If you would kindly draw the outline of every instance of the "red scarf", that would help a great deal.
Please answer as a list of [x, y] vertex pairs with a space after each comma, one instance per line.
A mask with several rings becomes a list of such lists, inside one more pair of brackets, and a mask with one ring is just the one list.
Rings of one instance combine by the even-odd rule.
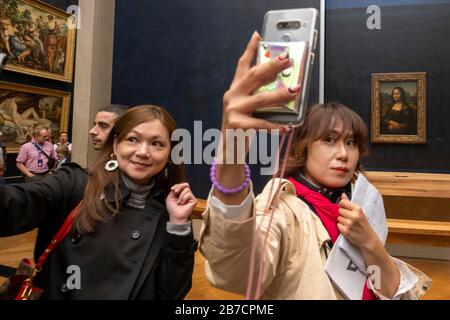
[[[319, 193], [310, 189], [297, 181], [292, 177], [287, 179], [294, 185], [296, 190], [296, 194], [310, 204], [314, 208], [315, 212], [321, 221], [328, 233], [330, 237], [333, 245], [340, 234], [339, 230], [337, 226], [339, 214], [339, 206], [331, 202], [325, 197]], [[375, 300], [376, 298], [373, 292], [368, 287], [366, 281], [365, 283], [362, 299], [365, 300]]]

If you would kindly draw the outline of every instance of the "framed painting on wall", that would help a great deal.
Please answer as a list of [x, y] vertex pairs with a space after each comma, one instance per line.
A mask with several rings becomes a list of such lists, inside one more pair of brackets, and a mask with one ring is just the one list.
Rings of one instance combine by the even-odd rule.
[[371, 122], [372, 126], [371, 135], [371, 143], [391, 143], [422, 144], [426, 144], [426, 73], [378, 73], [372, 75], [372, 109]]
[[61, 10], [37, 0], [0, 0], [0, 52], [8, 55], [8, 61], [5, 68], [7, 70], [68, 82], [72, 82], [76, 31], [74, 17]]
[[0, 82], [0, 130], [2, 142], [6, 145], [8, 153], [17, 153], [21, 145], [31, 140], [34, 127], [43, 126], [50, 128], [53, 136], [57, 137], [61, 131], [68, 131], [70, 103], [71, 94], [66, 92], [5, 82]]

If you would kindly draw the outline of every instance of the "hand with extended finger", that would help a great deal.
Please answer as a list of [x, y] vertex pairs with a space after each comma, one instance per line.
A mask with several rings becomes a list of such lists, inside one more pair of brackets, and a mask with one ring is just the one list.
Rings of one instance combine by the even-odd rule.
[[[250, 138], [245, 135], [245, 146], [238, 145], [233, 133], [240, 134], [233, 129], [258, 129], [279, 130], [282, 134], [289, 130], [288, 126], [269, 122], [265, 120], [252, 117], [253, 113], [258, 109], [272, 107], [294, 100], [300, 91], [300, 87], [292, 88], [283, 88], [270, 92], [257, 92], [260, 87], [274, 80], [279, 73], [286, 69], [290, 68], [292, 64], [286, 53], [266, 63], [254, 66], [253, 64], [261, 38], [256, 31], [249, 42], [245, 51], [239, 60], [233, 81], [228, 91], [224, 94], [223, 103], [222, 126], [222, 136], [220, 141], [217, 170], [215, 172], [216, 181], [225, 188], [234, 189], [241, 185], [246, 178], [245, 168], [242, 164], [249, 149]], [[248, 193], [248, 188], [234, 194], [224, 194], [215, 189], [214, 194], [223, 202], [230, 205], [237, 205], [243, 201]]]
[[188, 183], [182, 183], [173, 186], [166, 200], [166, 204], [167, 210], [169, 214], [170, 223], [181, 224], [188, 222], [190, 216], [197, 202], [197, 200], [193, 194]]
[[285, 53], [267, 63], [254, 66], [252, 65], [257, 51], [260, 38], [259, 34], [255, 31], [244, 53], [239, 60], [234, 79], [228, 91], [225, 93], [223, 101], [223, 108], [222, 129], [235, 129], [239, 128], [244, 129], [278, 129], [282, 132], [288, 130], [288, 127], [252, 117], [253, 112], [261, 108], [273, 107], [290, 101], [296, 98], [300, 91], [300, 85], [293, 88], [283, 88], [270, 92], [256, 92], [260, 87], [272, 81], [276, 78], [277, 74], [290, 67], [292, 63], [287, 54]]
[[339, 206], [338, 228], [347, 240], [364, 250], [365, 249], [373, 248], [376, 243], [380, 240], [369, 223], [362, 209], [357, 205], [351, 202], [345, 194], [343, 194]]

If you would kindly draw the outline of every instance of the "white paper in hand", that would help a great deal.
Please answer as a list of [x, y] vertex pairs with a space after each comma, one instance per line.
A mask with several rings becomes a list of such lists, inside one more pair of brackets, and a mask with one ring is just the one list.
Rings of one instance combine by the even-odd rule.
[[332, 250], [325, 266], [325, 270], [331, 280], [339, 291], [346, 299], [353, 300], [362, 300], [363, 291], [366, 279], [366, 275], [358, 269], [352, 261], [342, 249], [335, 245]]
[[[382, 195], [379, 192], [373, 185], [371, 185], [364, 175], [360, 173], [355, 185], [351, 201], [361, 207], [366, 216], [368, 221], [384, 245], [388, 232], [386, 217]], [[361, 272], [366, 273], [367, 267], [364, 262], [360, 249], [351, 243], [341, 235], [336, 242], [336, 243], [352, 260]]]
[[[352, 300], [361, 300], [364, 286], [367, 277], [366, 272], [366, 267], [360, 249], [356, 246], [352, 244], [344, 237], [341, 234], [336, 241], [325, 265], [325, 271], [343, 296]], [[358, 178], [355, 185], [351, 201], [361, 207], [374, 230], [384, 244], [387, 237], [388, 231], [386, 218], [382, 196], [375, 187], [371, 185], [363, 175], [359, 174]]]

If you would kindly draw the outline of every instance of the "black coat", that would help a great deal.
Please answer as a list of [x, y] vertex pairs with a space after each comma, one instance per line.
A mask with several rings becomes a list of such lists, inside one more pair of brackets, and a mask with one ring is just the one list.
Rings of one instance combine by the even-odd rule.
[[[94, 233], [80, 235], [74, 229], [50, 255], [36, 279], [35, 284], [45, 290], [44, 298], [51, 299], [182, 299], [191, 288], [196, 245], [192, 233], [188, 236], [176, 236], [165, 231], [168, 214], [165, 207], [165, 196], [161, 190], [152, 190], [148, 198], [146, 208], [141, 210], [122, 205], [119, 214], [103, 223], [98, 224]], [[10, 236], [30, 231], [39, 228], [35, 251], [36, 260], [53, 238], [69, 213], [81, 201], [88, 178], [87, 174], [79, 165], [69, 164], [64, 166], [56, 173], [36, 183], [10, 185], [0, 188], [0, 236]], [[81, 289], [68, 290], [67, 280], [73, 273], [68, 266], [77, 266], [81, 272]], [[106, 201], [113, 201], [113, 188], [105, 190]], [[124, 201], [130, 194], [121, 183], [121, 191]]]

